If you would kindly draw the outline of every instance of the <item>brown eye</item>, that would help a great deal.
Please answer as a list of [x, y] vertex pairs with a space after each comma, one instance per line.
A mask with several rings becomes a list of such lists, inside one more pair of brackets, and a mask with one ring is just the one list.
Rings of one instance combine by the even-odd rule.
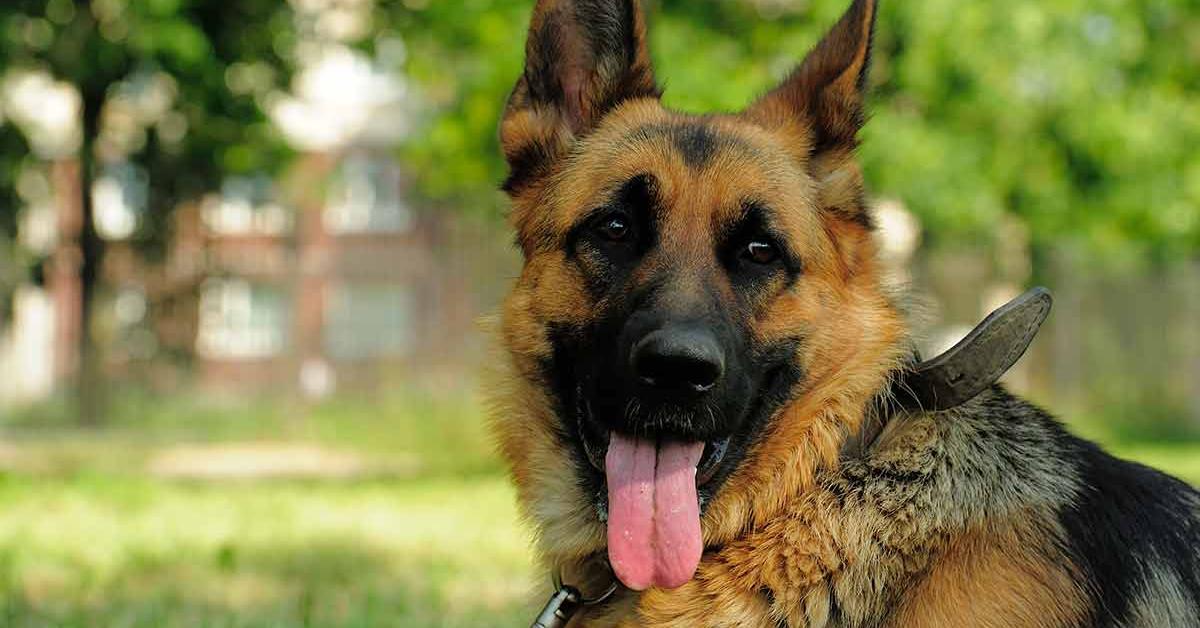
[[778, 259], [779, 255], [775, 246], [768, 242], [760, 240], [755, 240], [747, 244], [743, 254], [746, 259], [757, 264], [765, 265], [773, 263]]
[[631, 230], [629, 221], [626, 216], [618, 215], [613, 215], [605, 218], [600, 222], [597, 229], [600, 235], [606, 239], [613, 242], [620, 242], [625, 240], [629, 235]]

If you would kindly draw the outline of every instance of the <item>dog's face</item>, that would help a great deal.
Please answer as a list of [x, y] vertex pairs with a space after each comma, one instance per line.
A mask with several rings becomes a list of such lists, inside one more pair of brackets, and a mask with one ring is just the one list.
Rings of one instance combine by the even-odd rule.
[[512, 172], [505, 186], [514, 203], [512, 218], [526, 260], [521, 277], [506, 304], [502, 330], [517, 371], [518, 390], [497, 422], [503, 451], [512, 466], [527, 510], [541, 529], [549, 553], [578, 558], [606, 546], [616, 574], [631, 588], [678, 586], [691, 577], [704, 546], [734, 533], [803, 479], [804, 469], [836, 448], [836, 433], [856, 427], [821, 425], [830, 404], [869, 394], [893, 363], [901, 327], [880, 291], [860, 172], [854, 158], [875, 8], [873, 2], [858, 0], [786, 83], [739, 115], [688, 116], [661, 106], [646, 47], [643, 19], [635, 0], [540, 0], [535, 10], [524, 71], [506, 110], [500, 138]]

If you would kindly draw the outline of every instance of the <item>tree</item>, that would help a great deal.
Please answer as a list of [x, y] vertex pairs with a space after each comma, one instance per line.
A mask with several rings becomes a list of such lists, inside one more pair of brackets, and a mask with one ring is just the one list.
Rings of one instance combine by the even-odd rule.
[[4, 124], [0, 119], [0, 260], [8, 259], [13, 261], [0, 264], [0, 326], [1, 328], [11, 308], [11, 298], [21, 273], [21, 268], [16, 259], [16, 215], [15, 208], [18, 202], [15, 194], [17, 166], [21, 155], [28, 152], [23, 139], [13, 126]]
[[[89, 325], [105, 246], [95, 226], [92, 185], [102, 168], [115, 162], [133, 163], [146, 174], [148, 204], [138, 239], [151, 246], [166, 238], [167, 217], [178, 202], [212, 189], [219, 177], [232, 172], [273, 170], [287, 154], [250, 94], [231, 91], [227, 82], [249, 63], [260, 69], [255, 79], [269, 84], [287, 79], [288, 29], [291, 17], [286, 5], [270, 0], [248, 0], [231, 3], [214, 0], [11, 0], [0, 7], [0, 32], [5, 35], [0, 51], [4, 67], [40, 70], [72, 85], [79, 95], [81, 140], [78, 154], [79, 251], [77, 273], [80, 289], [79, 410], [82, 420], [96, 420], [100, 407], [96, 395], [96, 350]], [[172, 104], [160, 120], [127, 120], [118, 109], [119, 100], [146, 87], [166, 91]], [[125, 125], [122, 141], [107, 141], [123, 121]], [[15, 204], [3, 204], [8, 223]]]

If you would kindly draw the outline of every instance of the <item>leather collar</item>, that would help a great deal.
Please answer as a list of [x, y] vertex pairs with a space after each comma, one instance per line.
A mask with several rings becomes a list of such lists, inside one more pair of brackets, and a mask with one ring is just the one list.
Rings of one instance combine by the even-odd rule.
[[898, 415], [926, 412], [942, 412], [959, 406], [974, 398], [997, 382], [1026, 351], [1049, 314], [1053, 299], [1047, 289], [1038, 287], [1027, 292], [993, 312], [950, 350], [924, 362], [916, 351], [910, 365], [894, 374], [890, 388], [878, 396], [866, 413], [860, 433], [850, 435], [842, 449], [843, 457], [864, 454], [889, 422]]

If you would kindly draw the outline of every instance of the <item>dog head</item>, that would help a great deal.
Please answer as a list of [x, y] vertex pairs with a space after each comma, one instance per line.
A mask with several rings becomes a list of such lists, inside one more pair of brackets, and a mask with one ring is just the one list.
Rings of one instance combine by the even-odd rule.
[[861, 171], [855, 159], [876, 9], [874, 0], [857, 0], [797, 69], [775, 89], [739, 114], [691, 116], [664, 109], [648, 53], [644, 18], [636, 0], [538, 0], [530, 27], [525, 69], [510, 98], [501, 126], [501, 144], [511, 172], [504, 186], [514, 203], [511, 218], [526, 262], [503, 311], [503, 336], [515, 369], [514, 386], [496, 420], [503, 453], [513, 468], [523, 505], [541, 533], [542, 548], [554, 561], [579, 558], [606, 548], [616, 574], [631, 588], [678, 586], [691, 577], [705, 545], [723, 542], [770, 515], [808, 483], [815, 468], [834, 463], [839, 442], [900, 357], [903, 326], [880, 285]]

